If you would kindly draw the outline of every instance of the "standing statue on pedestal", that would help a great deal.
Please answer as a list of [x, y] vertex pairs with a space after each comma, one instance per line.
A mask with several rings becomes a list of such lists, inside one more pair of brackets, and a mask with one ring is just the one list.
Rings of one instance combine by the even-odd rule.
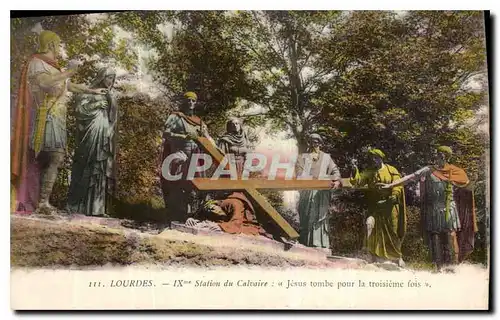
[[[298, 210], [300, 221], [300, 243], [307, 246], [327, 249], [330, 248], [329, 237], [329, 212], [334, 195], [334, 190], [304, 190], [300, 192]], [[309, 148], [307, 154], [301, 156], [297, 162], [296, 175], [299, 177], [303, 174], [304, 170], [308, 171], [312, 179], [318, 179], [321, 174], [326, 174], [332, 176], [332, 188], [337, 189], [342, 186], [340, 172], [335, 162], [331, 159], [330, 155], [320, 150], [320, 145], [324, 142], [319, 134], [311, 134], [309, 138]], [[323, 163], [327, 164], [324, 173], [321, 172]], [[307, 165], [307, 161], [312, 162]]]
[[366, 221], [367, 227], [367, 248], [374, 262], [382, 262], [389, 261], [397, 263], [400, 267], [404, 266], [401, 249], [403, 240], [406, 230], [406, 208], [404, 191], [402, 186], [396, 186], [389, 189], [382, 189], [378, 188], [378, 184], [389, 184], [401, 178], [397, 169], [390, 165], [384, 163], [385, 155], [380, 149], [372, 149], [368, 151], [371, 158], [371, 163], [367, 169], [360, 173], [355, 160], [352, 164], [354, 171], [350, 181], [353, 186], [358, 187], [367, 186], [368, 216]]
[[474, 249], [474, 237], [477, 230], [473, 191], [469, 189], [470, 183], [466, 173], [463, 169], [448, 163], [449, 159], [452, 155], [452, 149], [447, 146], [440, 146], [437, 150], [436, 166], [427, 166], [410, 175], [386, 185], [381, 185], [382, 188], [393, 188], [412, 181], [420, 180], [421, 216], [424, 238], [424, 242], [428, 244], [432, 256], [432, 260], [439, 272], [446, 267], [462, 262]]
[[76, 116], [76, 144], [71, 173], [71, 181], [68, 196], [68, 210], [72, 213], [78, 213], [93, 216], [107, 216], [106, 206], [109, 202], [109, 198], [112, 193], [114, 182], [114, 173], [116, 142], [117, 104], [111, 92], [116, 76], [114, 70], [107, 68], [101, 68], [92, 83], [90, 88], [107, 90], [107, 95], [87, 94], [79, 94], [76, 98], [75, 108]]
[[[198, 195], [195, 191], [190, 181], [186, 180], [191, 159], [193, 155], [202, 152], [196, 141], [196, 137], [205, 137], [214, 143], [212, 138], [209, 136], [207, 126], [199, 117], [195, 115], [195, 111], [197, 100], [197, 95], [193, 92], [186, 92], [183, 97], [179, 112], [174, 112], [167, 118], [163, 135], [164, 139], [161, 166], [163, 165], [163, 161], [171, 154], [175, 154], [174, 159], [168, 168], [171, 175], [181, 174], [181, 179], [176, 181], [169, 181], [161, 174], [161, 183], [164, 199], [168, 212], [168, 222], [172, 221], [185, 222], [188, 217], [192, 216], [195, 210]], [[197, 177], [204, 175], [198, 174]]]
[[66, 124], [66, 111], [67, 107], [65, 97], [68, 91], [79, 93], [105, 94], [107, 90], [98, 88], [92, 89], [85, 86], [70, 82], [69, 78], [75, 74], [76, 64], [70, 65], [67, 71], [63, 71], [56, 60], [60, 57], [61, 40], [58, 35], [53, 32], [45, 30], [39, 33], [39, 52], [31, 56], [21, 72], [20, 83], [13, 122], [14, 130], [11, 148], [11, 207], [12, 211], [22, 213], [33, 213], [36, 209], [39, 213], [52, 214], [57, 211], [49, 202], [52, 189], [65, 156], [67, 139]]

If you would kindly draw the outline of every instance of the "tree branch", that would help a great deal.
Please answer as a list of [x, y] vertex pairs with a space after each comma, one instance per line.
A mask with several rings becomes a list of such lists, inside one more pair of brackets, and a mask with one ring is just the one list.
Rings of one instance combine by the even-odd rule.
[[[313, 52], [312, 50], [309, 50], [309, 52], [306, 57], [304, 61], [304, 62], [300, 68], [299, 73], [301, 73], [303, 69], [307, 64], [308, 63], [311, 56], [312, 56]], [[319, 35], [323, 34], [324, 30], [328, 27], [329, 23], [326, 23], [322, 28], [322, 29], [319, 33]]]
[[[260, 54], [257, 50], [245, 42], [241, 39], [233, 35], [233, 38], [238, 41], [248, 49], [255, 53], [261, 61], [265, 63], [268, 60]], [[266, 64], [266, 68], [264, 68], [268, 71], [280, 81], [283, 86], [287, 87], [287, 86], [283, 81], [280, 76], [273, 72], [271, 68], [269, 68]]]
[[250, 114], [246, 114], [240, 115], [240, 117], [245, 118], [247, 117], [260, 116], [268, 115], [270, 113], [266, 111], [262, 111], [264, 112], [259, 112]]
[[[275, 31], [273, 28], [273, 33], [267, 32], [270, 37], [263, 37], [267, 40], [265, 41], [267, 45], [273, 53], [282, 60], [283, 65], [286, 72], [288, 72], [288, 66], [285, 58], [284, 55], [280, 55], [273, 46], [269, 39], [270, 38], [277, 33]], [[258, 16], [256, 11], [252, 11], [253, 20], [256, 21], [260, 28], [267, 31], [266, 29], [267, 29], [261, 22]], [[276, 38], [276, 43], [278, 44], [279, 42]]]

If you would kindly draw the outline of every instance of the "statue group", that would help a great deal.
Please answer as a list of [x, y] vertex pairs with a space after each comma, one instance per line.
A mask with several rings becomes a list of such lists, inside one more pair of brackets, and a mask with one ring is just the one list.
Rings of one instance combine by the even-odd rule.
[[[73, 106], [76, 117], [76, 147], [72, 157], [71, 180], [67, 198], [66, 213], [93, 216], [107, 216], [107, 207], [115, 185], [115, 168], [118, 114], [118, 108], [113, 92], [116, 76], [112, 68], [101, 68], [88, 86], [72, 82], [71, 77], [76, 73], [76, 65], [70, 65], [66, 71], [59, 66], [61, 39], [52, 31], [41, 31], [39, 38], [39, 51], [30, 57], [22, 70], [13, 127], [11, 158], [11, 211], [18, 213], [56, 214], [57, 210], [48, 202], [60, 168], [64, 160], [67, 146], [66, 112], [68, 104], [64, 99], [68, 91], [76, 93]], [[384, 162], [386, 157], [381, 149], [368, 150], [369, 162], [361, 173], [356, 160], [352, 161], [350, 182], [355, 187], [364, 187], [367, 193], [368, 215], [366, 222], [366, 247], [374, 261], [392, 261], [403, 267], [404, 263], [401, 249], [406, 230], [406, 211], [404, 184], [415, 181], [420, 183], [422, 229], [425, 241], [431, 250], [433, 261], [439, 270], [448, 265], [462, 262], [474, 249], [474, 235], [477, 230], [473, 195], [467, 175], [463, 169], [448, 163], [453, 152], [450, 147], [442, 146], [436, 149], [436, 161], [410, 175], [402, 177], [395, 167]], [[177, 181], [168, 181], [161, 175], [161, 187], [167, 212], [167, 222], [178, 222], [194, 228], [204, 228], [210, 231], [273, 237], [272, 227], [259, 220], [254, 205], [244, 192], [220, 192], [203, 194], [197, 191], [186, 177], [193, 156], [204, 152], [197, 142], [198, 137], [204, 137], [213, 143], [222, 153], [234, 155], [238, 177], [242, 173], [246, 155], [252, 151], [241, 120], [237, 118], [228, 119], [225, 132], [216, 142], [210, 135], [207, 125], [195, 114], [198, 98], [195, 92], [187, 91], [182, 97], [178, 110], [167, 116], [163, 131], [162, 159], [173, 157], [169, 170], [171, 174], [184, 177]], [[330, 245], [329, 217], [335, 210], [337, 195], [342, 186], [340, 170], [330, 155], [322, 151], [324, 137], [314, 133], [309, 135], [307, 156], [299, 159], [310, 159], [309, 163], [298, 161], [296, 165], [296, 175], [307, 169], [314, 180], [320, 175], [321, 163], [327, 162], [326, 172], [332, 177], [330, 190], [300, 190], [298, 210], [300, 225], [299, 242], [305, 246], [328, 249]]]
[[34, 212], [53, 213], [56, 209], [48, 202], [60, 168], [64, 160], [67, 144], [66, 112], [68, 107], [65, 99], [67, 91], [75, 93], [77, 102], [75, 109], [77, 120], [77, 147], [73, 161], [71, 189], [68, 197], [69, 207], [87, 214], [100, 215], [104, 214], [105, 190], [112, 178], [112, 170], [114, 143], [113, 127], [117, 112], [111, 92], [114, 83], [115, 75], [111, 70], [105, 69], [100, 70], [94, 82], [89, 87], [69, 81], [76, 71], [76, 65], [72, 65], [63, 72], [57, 61], [60, 56], [61, 39], [52, 31], [42, 31], [39, 37], [40, 51], [30, 57], [23, 69], [21, 75], [17, 104], [13, 122], [14, 132], [12, 142], [11, 163], [12, 203], [14, 212]]
[[[403, 185], [411, 181], [420, 180], [421, 209], [424, 240], [431, 250], [432, 258], [438, 269], [461, 262], [472, 252], [474, 245], [474, 235], [477, 231], [473, 194], [468, 177], [463, 169], [449, 163], [452, 152], [451, 147], [441, 146], [436, 149], [435, 163], [424, 167], [413, 174], [403, 177], [394, 166], [384, 163], [386, 156], [382, 150], [372, 148], [367, 151], [369, 160], [364, 171], [360, 173], [356, 160], [352, 161], [350, 182], [355, 187], [366, 187], [369, 215], [366, 221], [366, 247], [374, 262], [392, 261], [403, 267], [402, 245], [407, 228], [406, 204]], [[299, 177], [306, 166], [312, 179], [317, 179], [320, 174], [322, 163], [327, 163], [326, 173], [332, 177], [331, 190], [300, 190], [298, 210], [300, 221], [300, 243], [310, 247], [329, 249], [330, 244], [329, 215], [334, 211], [336, 195], [342, 186], [340, 171], [330, 155], [322, 151], [323, 137], [314, 133], [309, 136], [306, 157], [299, 157], [295, 173]], [[206, 228], [211, 231], [222, 231], [231, 233], [266, 234], [263, 229], [257, 227], [254, 208], [243, 193], [233, 193], [215, 201], [204, 199], [204, 209], [210, 213], [201, 220], [193, 219], [191, 208], [194, 198], [188, 198], [197, 192], [185, 181], [174, 182], [162, 180], [166, 206], [175, 206], [170, 217], [193, 227]], [[201, 119], [195, 116], [196, 93], [186, 92], [181, 110], [188, 113], [177, 112], [169, 117], [165, 126], [163, 159], [172, 153], [176, 154], [174, 169], [186, 176], [191, 156], [202, 151], [194, 140], [201, 135], [213, 141]], [[250, 151], [249, 145], [244, 135], [241, 122], [237, 119], [230, 119], [227, 124], [227, 131], [217, 143], [218, 148], [225, 153], [235, 154], [238, 176], [241, 176], [246, 153]], [[299, 159], [313, 160], [307, 165]]]

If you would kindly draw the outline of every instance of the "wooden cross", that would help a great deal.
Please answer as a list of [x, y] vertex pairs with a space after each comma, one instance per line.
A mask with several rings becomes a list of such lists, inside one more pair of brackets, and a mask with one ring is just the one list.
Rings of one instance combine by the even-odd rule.
[[[204, 191], [226, 190], [239, 191], [244, 191], [258, 208], [274, 221], [279, 228], [292, 240], [296, 239], [300, 236], [295, 229], [286, 221], [257, 189], [280, 190], [331, 190], [330, 180], [270, 180], [260, 179], [238, 180], [223, 179], [213, 180], [209, 178], [194, 178], [192, 182], [196, 189]], [[218, 166], [223, 161], [224, 155], [206, 138], [202, 137], [198, 137], [197, 142], [214, 160]], [[343, 179], [343, 187], [350, 187], [349, 179]]]

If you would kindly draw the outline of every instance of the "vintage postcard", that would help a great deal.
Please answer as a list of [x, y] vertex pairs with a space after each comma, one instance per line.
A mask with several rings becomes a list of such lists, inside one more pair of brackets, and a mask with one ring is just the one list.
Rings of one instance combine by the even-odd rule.
[[11, 172], [10, 176], [11, 308], [15, 310], [274, 309], [341, 310], [489, 310], [490, 254], [490, 144], [487, 45], [488, 11], [241, 11], [130, 11], [95, 13], [11, 13]]

